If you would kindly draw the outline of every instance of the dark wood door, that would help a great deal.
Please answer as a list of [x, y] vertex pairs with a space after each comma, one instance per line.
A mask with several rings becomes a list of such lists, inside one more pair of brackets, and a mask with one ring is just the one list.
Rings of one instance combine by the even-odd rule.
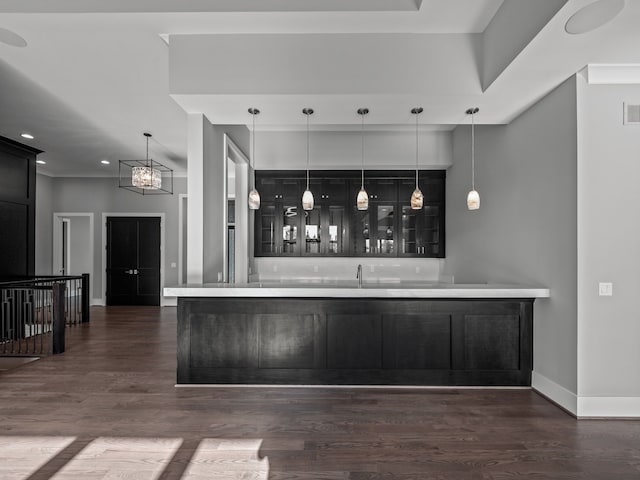
[[160, 305], [160, 217], [107, 217], [107, 305]]

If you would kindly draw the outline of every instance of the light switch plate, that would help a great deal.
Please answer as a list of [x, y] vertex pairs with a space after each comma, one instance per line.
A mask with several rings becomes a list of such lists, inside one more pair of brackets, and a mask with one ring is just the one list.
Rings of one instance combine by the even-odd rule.
[[599, 296], [612, 296], [613, 294], [613, 284], [610, 282], [600, 282], [599, 285]]

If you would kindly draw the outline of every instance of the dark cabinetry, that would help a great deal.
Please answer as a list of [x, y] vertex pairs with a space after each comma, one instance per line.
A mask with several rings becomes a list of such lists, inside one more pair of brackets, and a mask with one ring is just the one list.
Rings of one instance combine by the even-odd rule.
[[0, 136], [0, 281], [35, 275], [35, 207], [36, 157], [41, 151]]
[[363, 211], [356, 209], [355, 198], [361, 186], [360, 172], [324, 172], [311, 179], [310, 188], [314, 195], [315, 205], [312, 211], [303, 211], [301, 199], [306, 183], [303, 172], [257, 172], [257, 185], [262, 197], [261, 209], [256, 213], [254, 256], [374, 256], [445, 257], [445, 171], [422, 171], [420, 175], [420, 186], [425, 196], [424, 208], [420, 210], [411, 210], [409, 200], [415, 185], [414, 172], [369, 172], [364, 181], [369, 197], [369, 209]]
[[439, 299], [231, 298], [178, 298], [178, 383], [339, 384], [442, 385], [530, 385], [532, 365], [532, 337], [533, 299]]

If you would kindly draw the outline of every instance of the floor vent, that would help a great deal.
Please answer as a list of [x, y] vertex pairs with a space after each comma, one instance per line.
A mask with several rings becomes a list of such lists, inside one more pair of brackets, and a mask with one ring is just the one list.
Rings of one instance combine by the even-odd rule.
[[624, 109], [623, 124], [628, 125], [640, 125], [640, 104], [636, 104], [624, 103]]

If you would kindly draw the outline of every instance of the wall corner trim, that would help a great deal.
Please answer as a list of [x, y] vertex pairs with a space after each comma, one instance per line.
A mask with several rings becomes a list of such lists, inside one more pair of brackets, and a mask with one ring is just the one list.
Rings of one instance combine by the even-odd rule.
[[576, 416], [578, 415], [578, 396], [574, 393], [564, 387], [544, 376], [534, 371], [532, 373], [532, 388], [551, 400], [570, 413]]

